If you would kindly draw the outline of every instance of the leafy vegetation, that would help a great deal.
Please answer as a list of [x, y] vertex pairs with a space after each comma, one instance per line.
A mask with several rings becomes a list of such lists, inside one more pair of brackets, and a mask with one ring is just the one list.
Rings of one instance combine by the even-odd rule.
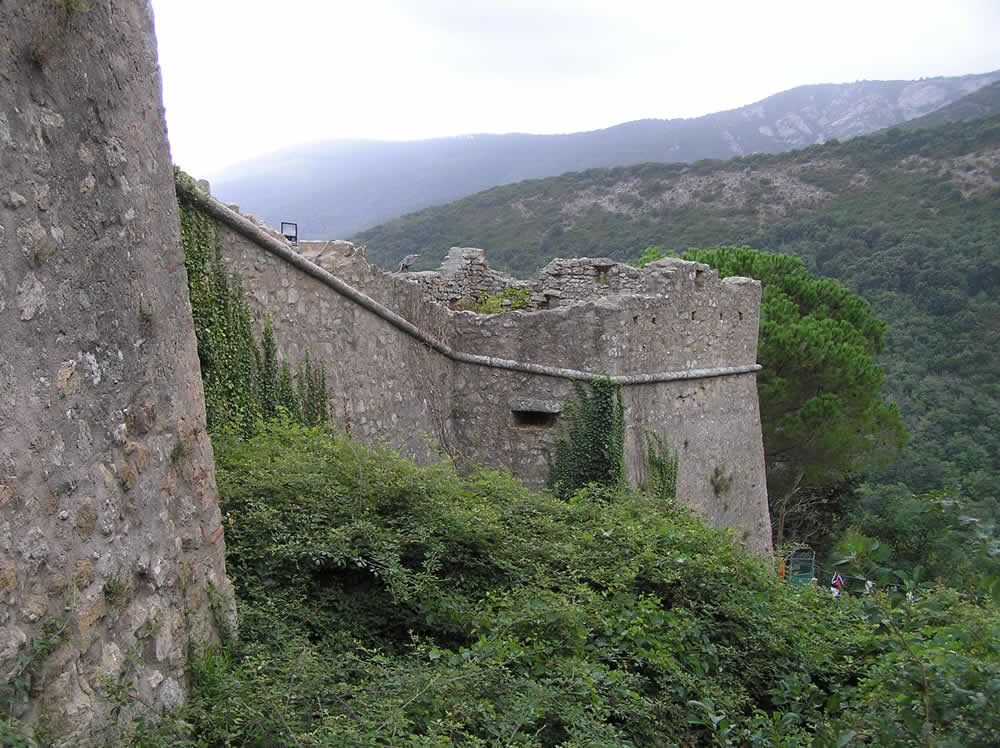
[[526, 286], [508, 286], [503, 292], [495, 294], [481, 294], [474, 308], [475, 312], [481, 314], [494, 314], [506, 311], [514, 311], [526, 308], [530, 301], [531, 288]]
[[607, 378], [599, 378], [588, 385], [573, 381], [575, 399], [567, 402], [561, 421], [562, 432], [559, 436], [549, 483], [555, 495], [564, 498], [591, 484], [613, 490], [621, 488], [624, 481], [624, 451], [625, 423], [621, 387]]
[[68, 628], [72, 618], [70, 614], [71, 607], [68, 603], [63, 615], [46, 621], [40, 635], [27, 642], [16, 658], [13, 667], [5, 676], [4, 681], [0, 685], [0, 745], [19, 745], [18, 740], [22, 733], [15, 717], [28, 702], [31, 694], [33, 684], [43, 670], [47, 660], [70, 635]]
[[645, 457], [646, 479], [643, 489], [647, 494], [665, 505], [672, 502], [676, 499], [676, 484], [678, 464], [678, 457], [670, 452], [669, 444], [665, 438], [654, 432], [647, 432], [645, 436], [646, 440], [646, 452]]
[[1000, 599], [1000, 540], [997, 533], [997, 508], [992, 499], [974, 501], [946, 491], [915, 495], [904, 486], [876, 486], [864, 484], [853, 493], [844, 513], [846, 530], [834, 550], [846, 556], [857, 552], [850, 542], [852, 538], [866, 538], [878, 542], [892, 556], [895, 567], [911, 570], [919, 568], [923, 578], [937, 580], [954, 588], [970, 590]]
[[230, 275], [223, 261], [218, 230], [212, 218], [202, 213], [187, 194], [196, 188], [187, 175], [183, 175], [177, 194], [189, 292], [205, 396], [208, 429], [234, 428], [245, 434], [254, 433], [262, 420], [273, 419], [282, 411], [307, 427], [327, 422], [326, 362], [313, 363], [308, 349], [299, 365], [294, 381], [288, 361], [281, 361], [271, 319], [266, 319], [259, 347], [254, 337], [252, 316], [238, 275]]
[[557, 746], [736, 745], [993, 745], [1000, 737], [1000, 610], [908, 575], [865, 596], [863, 579], [887, 580], [885, 552], [865, 542], [841, 565], [851, 590], [835, 601], [824, 588], [788, 586], [778, 579], [769, 560], [745, 555], [723, 534], [679, 506], [623, 490], [597, 497], [587, 488], [565, 500], [530, 493], [503, 475], [485, 471], [460, 479], [446, 463], [418, 469], [382, 447], [370, 447], [278, 419], [249, 440], [229, 431], [214, 440], [223, 511], [234, 519], [227, 533], [227, 564], [239, 596], [240, 640], [218, 653], [205, 653], [193, 668], [194, 695], [186, 706], [154, 729], [140, 721], [135, 745]]

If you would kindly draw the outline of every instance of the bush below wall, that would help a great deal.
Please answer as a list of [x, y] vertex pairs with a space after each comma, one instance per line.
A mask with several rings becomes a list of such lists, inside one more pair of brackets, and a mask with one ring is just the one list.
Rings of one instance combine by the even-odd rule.
[[1000, 680], [1000, 614], [987, 598], [980, 606], [951, 590], [914, 586], [912, 602], [903, 594], [853, 591], [834, 600], [825, 587], [789, 585], [779, 580], [769, 560], [746, 555], [679, 504], [659, 502], [639, 494], [580, 491], [566, 501], [528, 492], [504, 475], [485, 470], [460, 480], [446, 462], [418, 469], [388, 450], [274, 421], [249, 441], [231, 435], [214, 441], [227, 530], [227, 562], [239, 596], [241, 641], [222, 654], [203, 658], [193, 671], [196, 694], [179, 721], [140, 735], [146, 745], [173, 744], [180, 725], [188, 745], [593, 746], [697, 745], [993, 745], [1000, 739], [1000, 711], [995, 708]]

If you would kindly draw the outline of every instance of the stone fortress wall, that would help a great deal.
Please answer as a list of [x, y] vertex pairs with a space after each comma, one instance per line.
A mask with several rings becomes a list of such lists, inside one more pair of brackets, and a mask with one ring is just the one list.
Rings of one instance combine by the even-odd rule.
[[[554, 450], [563, 402], [573, 396], [573, 382], [605, 374], [622, 384], [626, 411], [626, 471], [633, 484], [644, 480], [647, 433], [656, 431], [679, 457], [678, 497], [698, 509], [716, 526], [734, 528], [747, 547], [760, 551], [771, 547], [762, 443], [755, 377], [761, 284], [742, 278], [720, 279], [709, 266], [669, 258], [639, 269], [604, 259], [553, 260], [533, 282], [514, 279], [489, 268], [480, 249], [452, 248], [438, 272], [387, 273], [369, 265], [349, 242], [304, 242], [293, 248], [282, 236], [205, 194], [201, 206], [216, 218], [227, 266], [241, 275], [259, 325], [269, 314], [285, 356], [299, 359], [306, 350], [327, 362], [333, 424], [364, 440], [383, 440], [417, 461], [427, 462], [443, 449], [461, 465], [482, 464], [509, 469], [528, 486], [543, 486]], [[460, 310], [481, 293], [498, 293], [511, 284], [530, 288], [530, 310], [488, 315]]]
[[0, 2], [0, 296], [0, 679], [6, 685], [4, 709], [24, 725], [43, 728], [62, 745], [85, 745], [115, 738], [101, 731], [112, 706], [101, 678], [134, 685], [138, 699], [155, 711], [179, 704], [187, 692], [185, 666], [192, 647], [214, 641], [229, 623], [233, 598], [224, 567], [224, 542], [186, 281], [149, 4], [144, 0], [91, 0], [87, 3]]
[[[21, 682], [5, 705], [21, 724], [43, 728], [61, 745], [114, 742], [105, 729], [112, 708], [102, 680], [131, 684], [146, 709], [170, 708], [185, 699], [187, 656], [200, 644], [216, 642], [232, 622], [232, 590], [225, 576], [224, 539], [189, 304], [149, 0], [0, 4], [0, 252], [0, 645], [0, 673], [5, 683]], [[667, 260], [641, 271], [604, 260], [572, 260], [553, 263], [531, 287], [531, 311], [487, 316], [449, 309], [464, 298], [526, 284], [490, 270], [479, 250], [455, 250], [439, 274], [387, 274], [371, 267], [345, 242], [303, 246], [298, 254], [274, 234], [205, 197], [205, 206], [217, 219], [229, 265], [242, 275], [259, 320], [270, 314], [286, 356], [300, 359], [306, 349], [329, 364], [330, 408], [336, 425], [367, 441], [382, 439], [423, 463], [446, 451], [459, 461], [507, 467], [532, 486], [543, 482], [563, 400], [573, 395], [571, 382], [607, 373], [624, 386], [628, 425], [626, 456], [629, 479], [642, 480], [645, 432], [662, 433], [680, 458], [678, 493], [720, 526], [737, 527], [750, 549], [766, 549], [770, 541], [754, 373], [760, 286], [737, 278], [720, 281], [706, 266]]]

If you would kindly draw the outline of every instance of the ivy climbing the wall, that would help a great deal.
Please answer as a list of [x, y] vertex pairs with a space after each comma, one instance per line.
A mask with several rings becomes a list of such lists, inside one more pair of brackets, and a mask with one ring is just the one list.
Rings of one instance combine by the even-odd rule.
[[321, 362], [317, 365], [312, 362], [308, 348], [305, 353], [304, 361], [300, 362], [297, 380], [297, 392], [300, 409], [300, 420], [304, 425], [313, 426], [325, 423], [328, 419], [326, 376], [326, 367], [325, 362]]
[[221, 240], [214, 220], [198, 209], [190, 194], [197, 189], [190, 177], [175, 169], [178, 202], [188, 284], [204, 390], [208, 426], [213, 432], [225, 427], [247, 436], [256, 433], [260, 423], [282, 415], [307, 426], [319, 425], [328, 421], [326, 362], [313, 362], [309, 350], [295, 368], [297, 375], [293, 377], [291, 365], [281, 360], [270, 317], [266, 319], [259, 346], [253, 335], [252, 317], [239, 274], [228, 274], [221, 253]]
[[590, 483], [617, 489], [624, 483], [624, 445], [625, 423], [621, 387], [605, 377], [594, 380], [589, 386], [574, 381], [575, 400], [566, 403], [563, 421], [563, 430], [558, 439], [553, 467], [550, 475], [549, 486], [558, 497], [566, 498]]
[[643, 489], [649, 496], [666, 503], [672, 503], [676, 497], [676, 484], [678, 464], [678, 458], [670, 452], [669, 446], [664, 438], [655, 432], [646, 432], [646, 450], [645, 457], [646, 479]]

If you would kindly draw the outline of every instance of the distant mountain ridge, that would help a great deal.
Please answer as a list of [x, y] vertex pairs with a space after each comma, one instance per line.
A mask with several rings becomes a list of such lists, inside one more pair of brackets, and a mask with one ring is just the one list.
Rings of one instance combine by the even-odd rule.
[[898, 124], [903, 129], [915, 129], [935, 126], [951, 122], [964, 121], [1000, 113], [1000, 80], [978, 90], [926, 115]]
[[454, 200], [497, 185], [599, 167], [622, 166], [646, 162], [691, 162], [707, 158], [726, 158], [758, 152], [773, 153], [877, 131], [933, 112], [1000, 80], [1000, 70], [984, 74], [910, 81], [871, 81], [803, 86], [785, 91], [748, 106], [691, 119], [633, 121], [600, 130], [562, 135], [474, 135], [406, 142], [356, 140], [323, 142], [299, 146], [252, 160], [231, 169], [213, 181], [213, 192], [275, 226], [282, 220], [298, 221], [302, 238], [340, 238], [414, 210]]

